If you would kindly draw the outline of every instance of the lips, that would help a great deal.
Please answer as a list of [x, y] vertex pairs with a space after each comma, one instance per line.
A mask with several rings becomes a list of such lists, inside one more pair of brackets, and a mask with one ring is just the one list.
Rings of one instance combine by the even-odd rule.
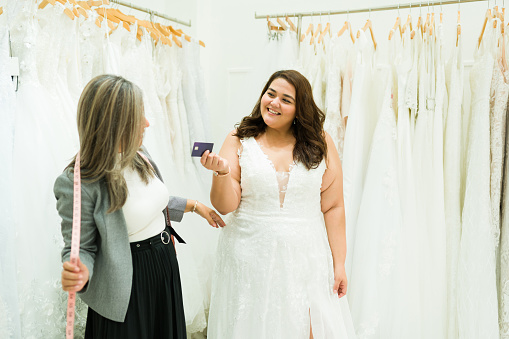
[[269, 108], [267, 108], [267, 109], [270, 114], [277, 115], [281, 115], [281, 113], [273, 110]]

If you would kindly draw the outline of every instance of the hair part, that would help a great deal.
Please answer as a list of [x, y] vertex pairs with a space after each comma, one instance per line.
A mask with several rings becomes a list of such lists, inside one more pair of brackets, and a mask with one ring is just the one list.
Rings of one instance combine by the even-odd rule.
[[[77, 115], [77, 122], [80, 141], [80, 159], [81, 177], [89, 182], [93, 182], [104, 179], [108, 188], [110, 203], [109, 213], [119, 210], [124, 205], [128, 195], [128, 190], [123, 174], [124, 169], [129, 168], [136, 170], [144, 182], [148, 184], [148, 179], [154, 175], [154, 169], [137, 153], [143, 136], [144, 112], [143, 97], [141, 89], [131, 82], [119, 76], [107, 74], [95, 77], [86, 85], [79, 99]], [[67, 166], [74, 168], [75, 159]]]
[[262, 91], [259, 98], [250, 115], [246, 116], [236, 126], [236, 132], [234, 135], [241, 139], [249, 137], [256, 137], [264, 133], [267, 127], [263, 119], [261, 112], [261, 100], [274, 80], [281, 78], [285, 80], [295, 88], [296, 95], [295, 99], [296, 111], [294, 124], [291, 125], [291, 129], [296, 141], [293, 152], [293, 158], [295, 162], [301, 162], [308, 169], [316, 168], [327, 155], [327, 145], [323, 128], [325, 118], [325, 114], [319, 109], [314, 101], [311, 85], [307, 79], [300, 73], [294, 70], [282, 70], [274, 73], [269, 79]]

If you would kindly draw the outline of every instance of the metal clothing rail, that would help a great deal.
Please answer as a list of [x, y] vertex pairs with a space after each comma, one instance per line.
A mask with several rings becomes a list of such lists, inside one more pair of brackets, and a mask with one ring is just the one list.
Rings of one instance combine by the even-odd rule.
[[284, 17], [288, 16], [290, 17], [298, 17], [298, 36], [301, 36], [302, 22], [302, 18], [306, 16], [336, 15], [344, 14], [361, 13], [394, 10], [428, 7], [454, 4], [459, 5], [464, 3], [479, 2], [485, 2], [490, 0], [451, 0], [447, 1], [431, 1], [412, 3], [398, 4], [387, 6], [375, 7], [371, 7], [359, 9], [351, 9], [338, 11], [300, 12], [289, 12], [274, 14], [257, 14], [255, 11], [255, 19], [262, 19]]
[[150, 14], [152, 19], [153, 16], [157, 16], [161, 18], [169, 20], [186, 26], [191, 27], [191, 20], [187, 21], [187, 22], [174, 18], [153, 10], [135, 5], [129, 2], [122, 1], [118, 0], [109, 0], [110, 2], [118, 4], [127, 7], [140, 11]]
[[300, 12], [295, 13], [293, 12], [288, 12], [276, 14], [257, 14], [255, 11], [255, 19], [266, 19], [267, 17], [271, 18], [286, 17], [284, 16], [294, 17], [298, 17], [328, 15], [350, 14], [355, 13], [360, 13], [382, 11], [403, 9], [436, 6], [455, 4], [457, 5], [465, 3], [478, 2], [484, 2], [490, 0], [450, 0], [448, 1], [431, 1], [412, 3], [390, 5], [390, 6], [373, 7], [358, 9], [351, 9], [338, 11]]

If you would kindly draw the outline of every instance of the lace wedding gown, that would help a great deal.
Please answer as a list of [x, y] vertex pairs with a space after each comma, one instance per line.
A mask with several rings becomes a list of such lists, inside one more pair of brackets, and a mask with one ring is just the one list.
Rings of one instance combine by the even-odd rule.
[[[239, 152], [239, 159], [242, 172], [242, 194], [240, 206], [229, 217], [219, 239], [217, 260], [213, 281], [212, 298], [209, 319], [208, 338], [215, 339], [251, 338], [256, 339], [308, 339], [311, 325], [315, 339], [355, 338], [346, 296], [340, 299], [332, 293], [333, 279], [332, 258], [321, 208], [320, 189], [326, 166], [324, 160], [316, 169], [308, 170], [300, 163], [294, 164], [290, 170], [286, 187], [280, 188], [274, 166], [253, 137], [242, 141], [242, 148]], [[279, 195], [285, 191], [284, 198]]]
[[498, 307], [495, 268], [496, 267], [494, 239], [491, 224], [490, 185], [490, 122], [489, 113], [490, 87], [494, 62], [491, 50], [493, 42], [493, 32], [491, 26], [485, 33], [482, 43], [475, 55], [475, 61], [470, 74], [470, 78], [472, 98], [467, 161], [467, 171], [464, 206], [462, 213], [462, 230], [459, 257], [458, 272], [458, 317], [459, 333], [461, 338], [499, 338], [498, 317]]

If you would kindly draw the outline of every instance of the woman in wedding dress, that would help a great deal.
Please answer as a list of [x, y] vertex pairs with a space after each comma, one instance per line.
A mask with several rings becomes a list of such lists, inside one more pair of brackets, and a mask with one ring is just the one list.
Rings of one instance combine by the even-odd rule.
[[208, 332], [208, 337], [225, 339], [234, 338], [303, 338], [354, 338], [355, 334], [346, 297], [347, 283], [344, 264], [346, 255], [345, 238], [345, 220], [342, 190], [342, 173], [340, 160], [331, 137], [323, 131], [324, 115], [314, 103], [310, 84], [299, 72], [291, 70], [276, 72], [271, 76], [251, 114], [243, 119], [235, 131], [228, 135], [219, 155], [205, 151], [201, 160], [203, 166], [215, 172], [211, 192], [211, 203], [223, 214], [233, 212], [218, 242], [218, 256], [213, 281]]

